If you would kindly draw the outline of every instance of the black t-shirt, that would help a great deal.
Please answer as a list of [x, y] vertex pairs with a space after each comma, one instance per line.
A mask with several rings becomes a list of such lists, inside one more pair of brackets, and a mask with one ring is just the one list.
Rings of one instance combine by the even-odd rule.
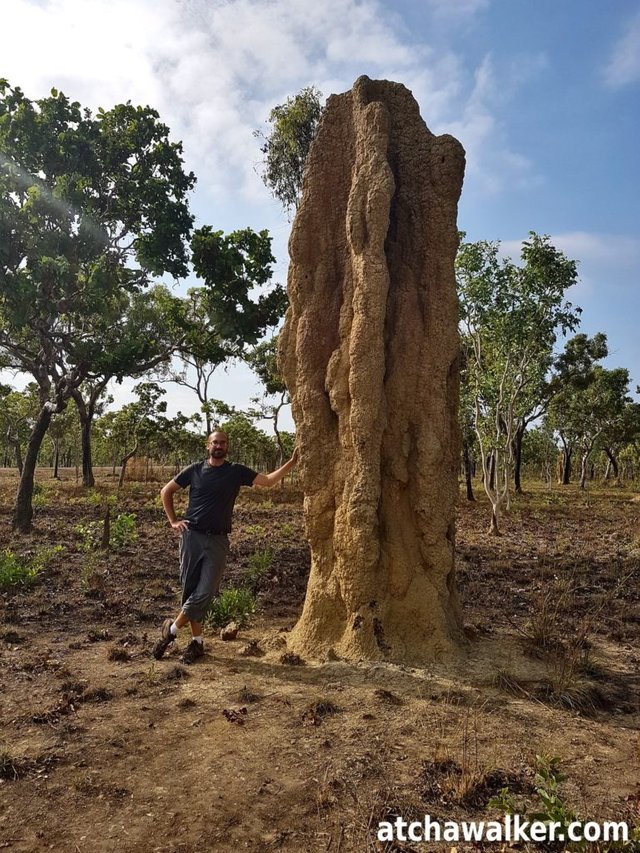
[[174, 479], [181, 488], [190, 487], [188, 507], [185, 516], [190, 528], [202, 532], [228, 533], [231, 529], [233, 507], [241, 486], [251, 486], [258, 473], [242, 464], [225, 462], [219, 466], [210, 466], [207, 460], [190, 465], [181, 471]]

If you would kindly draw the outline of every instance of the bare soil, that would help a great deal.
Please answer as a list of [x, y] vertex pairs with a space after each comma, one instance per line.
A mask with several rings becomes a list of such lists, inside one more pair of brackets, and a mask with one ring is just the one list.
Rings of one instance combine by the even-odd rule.
[[[300, 496], [289, 488], [243, 493], [237, 507], [226, 585], [239, 584], [254, 552], [273, 549], [273, 564], [258, 582], [259, 612], [234, 641], [223, 642], [210, 631], [205, 656], [190, 668], [179, 663], [187, 635], [158, 663], [149, 654], [162, 620], [177, 611], [177, 545], [160, 509], [157, 483], [127, 483], [115, 510], [136, 512], [138, 540], [110, 555], [82, 553], [74, 526], [101, 517], [102, 510], [65, 470], [59, 483], [45, 469], [33, 535], [18, 538], [10, 532], [11, 503], [17, 481], [14, 472], [0, 472], [0, 545], [22, 554], [55, 544], [63, 545], [31, 589], [0, 592], [0, 849], [23, 851], [170, 853], [198, 851], [346, 851], [437, 850], [436, 844], [385, 845], [375, 840], [378, 821], [400, 815], [407, 819], [497, 817], [487, 802], [504, 787], [532, 803], [535, 755], [559, 755], [567, 780], [560, 785], [563, 799], [584, 818], [639, 820], [640, 499], [630, 487], [579, 489], [531, 484], [516, 498], [500, 539], [487, 535], [488, 504], [460, 501], [458, 525], [458, 576], [469, 641], [457, 659], [419, 668], [387, 663], [312, 662], [283, 657], [286, 633], [300, 613], [309, 567]], [[98, 481], [98, 492], [116, 492], [105, 470]], [[458, 851], [484, 848], [458, 845]]]

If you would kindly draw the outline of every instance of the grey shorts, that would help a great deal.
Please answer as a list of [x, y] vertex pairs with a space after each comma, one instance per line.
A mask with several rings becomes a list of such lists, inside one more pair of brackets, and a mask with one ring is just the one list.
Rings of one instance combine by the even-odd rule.
[[188, 529], [182, 532], [179, 544], [180, 578], [182, 593], [182, 610], [190, 620], [201, 622], [212, 599], [217, 594], [224, 571], [229, 547], [228, 535], [207, 535]]

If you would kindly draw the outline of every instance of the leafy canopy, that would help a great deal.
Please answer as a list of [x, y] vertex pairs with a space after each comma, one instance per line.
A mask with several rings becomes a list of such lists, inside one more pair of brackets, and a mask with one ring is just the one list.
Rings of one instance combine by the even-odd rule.
[[287, 98], [286, 102], [273, 108], [269, 115], [268, 122], [270, 129], [266, 135], [260, 130], [255, 131], [254, 135], [263, 141], [261, 151], [264, 155], [262, 178], [265, 184], [282, 204], [287, 212], [293, 207], [296, 208], [300, 200], [305, 163], [312, 143], [316, 135], [323, 108], [321, 104], [322, 93], [313, 85], [302, 89], [297, 95]]

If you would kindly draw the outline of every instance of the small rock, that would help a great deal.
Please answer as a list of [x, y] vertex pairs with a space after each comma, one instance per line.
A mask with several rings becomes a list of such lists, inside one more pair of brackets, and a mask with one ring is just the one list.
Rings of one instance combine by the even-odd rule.
[[232, 622], [220, 630], [220, 639], [224, 641], [228, 641], [236, 639], [239, 630], [239, 626], [234, 622]]
[[286, 652], [281, 655], [279, 659], [282, 664], [293, 666], [300, 666], [305, 665], [305, 661], [298, 655], [294, 653], [290, 652]]
[[262, 657], [265, 653], [259, 644], [259, 640], [253, 640], [239, 649], [238, 653], [240, 656], [257, 657]]

